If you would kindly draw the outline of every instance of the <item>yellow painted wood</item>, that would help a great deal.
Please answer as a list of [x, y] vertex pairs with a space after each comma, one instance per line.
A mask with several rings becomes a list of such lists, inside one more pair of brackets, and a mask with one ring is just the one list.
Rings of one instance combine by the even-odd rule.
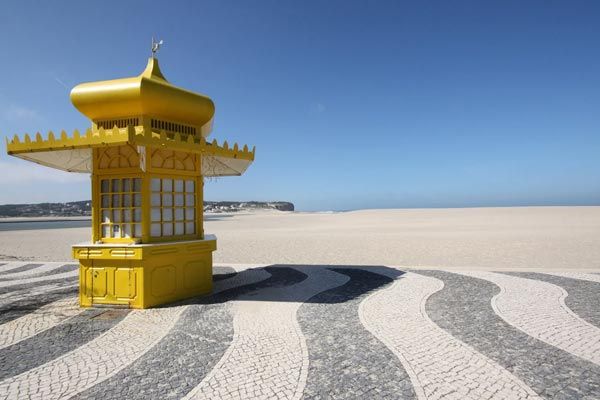
[[[100, 205], [99, 186], [99, 180], [97, 174], [92, 174], [91, 179], [92, 186], [91, 190], [92, 194], [92, 203], [91, 207], [92, 211], [92, 242], [97, 242], [100, 238], [100, 230], [99, 219], [101, 218], [99, 209]], [[97, 162], [96, 151], [94, 148], [92, 159], [94, 171]]]
[[13, 155], [25, 153], [84, 148], [92, 148], [114, 146], [120, 146], [128, 144], [135, 146], [145, 146], [157, 148], [164, 148], [198, 154], [208, 154], [228, 158], [254, 160], [255, 148], [249, 150], [246, 144], [241, 150], [236, 142], [231, 149], [226, 141], [221, 145], [215, 140], [209, 143], [202, 138], [196, 138], [192, 136], [184, 137], [180, 135], [167, 135], [165, 131], [148, 130], [142, 126], [129, 126], [124, 128], [104, 129], [88, 129], [83, 136], [76, 130], [70, 138], [66, 135], [58, 139], [55, 138], [51, 130], [45, 140], [40, 133], [36, 133], [36, 139], [32, 141], [27, 133], [22, 140], [17, 134], [10, 140], [6, 137], [7, 153]]
[[74, 106], [90, 119], [95, 121], [100, 120], [146, 116], [160, 117], [170, 123], [178, 122], [198, 127], [206, 136], [210, 131], [210, 126], [215, 110], [214, 104], [210, 98], [204, 95], [180, 88], [169, 83], [162, 73], [156, 58], [150, 58], [145, 70], [137, 77], [85, 83], [76, 86], [71, 92], [71, 99]]
[[203, 195], [204, 179], [202, 175], [202, 170], [201, 155], [197, 155], [196, 160], [196, 166], [198, 173], [196, 180], [195, 186], [196, 190], [196, 204], [202, 205], [201, 207], [196, 207], [196, 221], [197, 233], [202, 240], [204, 238], [203, 219], [204, 212], [203, 212]]
[[142, 182], [142, 243], [149, 243], [151, 239], [150, 231], [151, 215], [151, 203], [150, 199], [151, 197], [150, 180], [146, 175]]
[[146, 308], [195, 296], [209, 294], [212, 289], [212, 253], [216, 248], [216, 240], [214, 239], [157, 244], [122, 246], [85, 244], [73, 246], [73, 257], [80, 259], [80, 304], [85, 307], [110, 304], [123, 305], [132, 308]]

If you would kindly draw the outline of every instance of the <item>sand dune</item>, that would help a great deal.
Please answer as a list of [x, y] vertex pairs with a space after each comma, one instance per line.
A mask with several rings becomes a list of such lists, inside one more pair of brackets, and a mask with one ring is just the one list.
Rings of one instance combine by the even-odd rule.
[[[410, 267], [460, 268], [579, 269], [600, 269], [600, 207], [513, 207], [505, 208], [427, 209], [367, 210], [339, 213], [291, 213], [272, 211], [232, 214], [215, 214], [207, 216], [205, 231], [218, 236], [218, 250], [215, 255], [215, 262], [224, 263], [346, 264], [361, 265], [398, 265]], [[70, 260], [70, 244], [89, 240], [89, 228], [70, 228], [70, 229], [14, 231], [0, 232], [0, 259], [13, 259], [55, 261]]]

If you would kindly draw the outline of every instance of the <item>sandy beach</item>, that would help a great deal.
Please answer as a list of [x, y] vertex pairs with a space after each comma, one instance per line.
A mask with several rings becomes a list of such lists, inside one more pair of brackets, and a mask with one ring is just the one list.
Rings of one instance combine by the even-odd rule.
[[[318, 213], [263, 211], [251, 213], [213, 214], [206, 216], [205, 231], [218, 236], [218, 249], [215, 255], [215, 263], [340, 264], [353, 265], [393, 265], [406, 267], [528, 269], [600, 269], [600, 207], [512, 207], [508, 208], [422, 209], [365, 210], [337, 213], [328, 212]], [[0, 231], [0, 259], [11, 260], [70, 261], [70, 245], [89, 240], [89, 228]]]

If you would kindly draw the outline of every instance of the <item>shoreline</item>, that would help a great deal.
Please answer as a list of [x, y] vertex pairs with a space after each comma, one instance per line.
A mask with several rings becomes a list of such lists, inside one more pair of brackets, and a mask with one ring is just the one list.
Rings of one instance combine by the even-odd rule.
[[[537, 206], [533, 205], [515, 206], [470, 206], [464, 207], [460, 206], [454, 207], [418, 207], [396, 208], [367, 208], [343, 210], [304, 210], [284, 211], [272, 209], [247, 209], [236, 211], [210, 212], [204, 212], [204, 216], [221, 216], [257, 214], [265, 213], [284, 214], [315, 214], [319, 215], [356, 213], [359, 212], [372, 212], [421, 211], [477, 210], [538, 209], [589, 209], [600, 208], [600, 205], [578, 205], [574, 206], [556, 205], [549, 205]], [[0, 217], [0, 223], [40, 222], [91, 221], [92, 217], [91, 216], [51, 216], [29, 217]]]
[[91, 221], [92, 217], [90, 216], [76, 216], [70, 217], [65, 217], [0, 217], [0, 223], [16, 223], [39, 222], [58, 222], [81, 221]]

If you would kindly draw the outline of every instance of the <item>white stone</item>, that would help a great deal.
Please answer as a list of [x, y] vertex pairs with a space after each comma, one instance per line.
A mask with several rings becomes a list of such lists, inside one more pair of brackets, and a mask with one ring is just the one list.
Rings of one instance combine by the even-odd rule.
[[362, 324], [379, 339], [398, 357], [408, 374], [419, 399], [451, 398], [480, 400], [481, 396], [478, 391], [468, 391], [469, 386], [494, 392], [498, 383], [513, 389], [509, 392], [512, 399], [539, 398], [531, 388], [498, 364], [464, 343], [458, 340], [435, 324], [428, 316], [425, 310], [425, 304], [429, 296], [443, 288], [443, 282], [437, 279], [412, 273], [407, 273], [395, 279], [395, 283], [388, 288], [373, 293], [360, 304], [359, 313]]

